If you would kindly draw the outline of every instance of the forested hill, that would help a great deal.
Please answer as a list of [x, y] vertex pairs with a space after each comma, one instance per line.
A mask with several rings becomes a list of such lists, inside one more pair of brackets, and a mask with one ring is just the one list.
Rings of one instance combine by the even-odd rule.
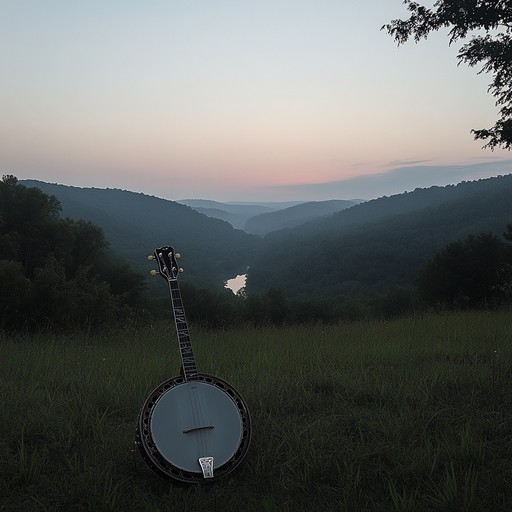
[[146, 274], [153, 266], [148, 265], [147, 256], [157, 247], [168, 244], [173, 245], [182, 255], [182, 261], [185, 268], [184, 279], [202, 287], [222, 286], [223, 281], [245, 270], [250, 253], [258, 239], [240, 230], [235, 230], [227, 222], [206, 217], [187, 206], [152, 196], [115, 189], [82, 188], [25, 180], [23, 185], [40, 188], [44, 193], [54, 195], [61, 203], [63, 217], [89, 220], [102, 227], [106, 237], [112, 248], [122, 256], [138, 270]]
[[364, 293], [397, 285], [409, 287], [414, 284], [419, 268], [436, 252], [449, 243], [470, 234], [492, 232], [500, 235], [512, 220], [512, 174], [448, 187], [434, 187], [369, 201], [299, 226], [270, 233], [262, 239], [231, 227], [227, 222], [207, 217], [184, 205], [150, 196], [118, 190], [81, 188], [30, 181], [22, 182], [57, 197], [62, 206], [62, 215], [75, 219], [89, 220], [102, 227], [112, 248], [141, 271], [148, 272], [147, 256], [159, 245], [170, 244], [183, 254], [184, 278], [201, 287], [220, 286], [223, 281], [250, 268], [247, 284], [248, 293], [261, 293], [271, 288], [279, 288], [288, 296], [333, 296], [359, 291]]
[[262, 235], [285, 228], [289, 228], [298, 226], [310, 220], [337, 212], [341, 211], [357, 204], [357, 201], [347, 200], [328, 200], [326, 201], [318, 201], [307, 202], [297, 205], [273, 212], [266, 212], [255, 216], [251, 218], [246, 222], [245, 229], [248, 233]]
[[[347, 229], [351, 229], [360, 225], [389, 216], [409, 213], [423, 208], [432, 207], [460, 198], [470, 200], [471, 194], [493, 193], [504, 186], [509, 186], [512, 180], [512, 174], [474, 181], [464, 181], [456, 185], [441, 186], [434, 186], [427, 188], [418, 188], [411, 192], [382, 197], [364, 202], [325, 218], [313, 220], [296, 229], [306, 236], [319, 233], [319, 231], [327, 233], [334, 232], [339, 233]], [[275, 233], [276, 238], [281, 238], [282, 233]]]
[[281, 288], [289, 296], [334, 296], [359, 291], [365, 292], [397, 286], [413, 286], [420, 267], [437, 251], [447, 244], [470, 234], [485, 232], [504, 233], [507, 223], [512, 222], [512, 175], [471, 182], [464, 182], [456, 186], [434, 187], [363, 203], [319, 221], [313, 221], [297, 228], [271, 233], [264, 238], [259, 257], [252, 261], [247, 283], [248, 293], [260, 292], [271, 287]]

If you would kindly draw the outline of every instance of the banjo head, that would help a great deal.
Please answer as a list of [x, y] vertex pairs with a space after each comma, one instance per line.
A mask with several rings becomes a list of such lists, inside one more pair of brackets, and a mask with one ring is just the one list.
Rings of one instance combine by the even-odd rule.
[[136, 437], [136, 443], [143, 457], [150, 467], [161, 476], [183, 482], [196, 483], [214, 480], [229, 473], [239, 465], [248, 450], [250, 438], [250, 417], [245, 403], [236, 390], [222, 379], [204, 374], [200, 374], [192, 380], [186, 380], [182, 377], [175, 377], [164, 382], [151, 393], [142, 407], [138, 421]]

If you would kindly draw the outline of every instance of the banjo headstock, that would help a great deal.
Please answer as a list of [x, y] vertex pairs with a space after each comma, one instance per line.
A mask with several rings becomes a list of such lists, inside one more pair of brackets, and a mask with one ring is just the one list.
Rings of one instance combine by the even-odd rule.
[[158, 264], [158, 272], [154, 270], [150, 274], [155, 275], [158, 273], [169, 282], [177, 279], [180, 272], [184, 271], [179, 266], [176, 260], [180, 258], [180, 254], [175, 252], [173, 248], [169, 246], [163, 246], [163, 247], [155, 249], [154, 254], [148, 257], [149, 260], [156, 260]]

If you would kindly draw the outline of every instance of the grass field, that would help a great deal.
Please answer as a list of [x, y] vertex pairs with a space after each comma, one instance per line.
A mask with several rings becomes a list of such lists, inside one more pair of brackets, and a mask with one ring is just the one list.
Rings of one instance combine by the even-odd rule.
[[247, 457], [233, 474], [207, 487], [177, 487], [152, 472], [134, 450], [134, 432], [138, 412], [148, 393], [160, 382], [178, 373], [177, 341], [171, 324], [159, 324], [142, 331], [98, 335], [2, 337], [0, 341], [0, 511], [228, 511], [512, 511], [512, 311], [429, 315], [384, 322], [358, 322], [345, 325], [249, 329], [236, 331], [191, 331], [199, 371], [223, 377], [241, 393], [251, 410], [254, 437]]

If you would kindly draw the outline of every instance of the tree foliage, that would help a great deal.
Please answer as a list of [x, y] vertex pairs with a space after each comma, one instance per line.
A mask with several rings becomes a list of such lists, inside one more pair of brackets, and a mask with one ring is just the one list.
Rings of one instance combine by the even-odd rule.
[[24, 187], [13, 175], [6, 175], [0, 182], [0, 327], [5, 329], [53, 327], [68, 328], [100, 326], [124, 323], [134, 318], [145, 307], [144, 277], [136, 273], [124, 262], [117, 261], [109, 251], [102, 229], [89, 221], [64, 219], [59, 216], [61, 210], [59, 201], [36, 188]]
[[[510, 302], [512, 283], [512, 246], [491, 233], [483, 233], [477, 236], [470, 235], [463, 240], [459, 240], [448, 245], [430, 259], [419, 272], [418, 286], [421, 294], [428, 304], [439, 304], [451, 307], [476, 307], [495, 306]], [[509, 240], [512, 236], [512, 224], [508, 224], [505, 239]]]
[[441, 28], [449, 28], [449, 44], [462, 40], [466, 40], [458, 52], [459, 63], [467, 63], [470, 67], [481, 66], [479, 73], [490, 73], [492, 78], [488, 91], [496, 98], [496, 105], [500, 107], [499, 118], [492, 128], [472, 130], [475, 139], [487, 141], [484, 147], [492, 149], [500, 147], [510, 150], [512, 146], [512, 0], [437, 0], [431, 9], [411, 0], [403, 0], [410, 14], [407, 20], [396, 19], [383, 26], [399, 45], [411, 39], [417, 42]]

